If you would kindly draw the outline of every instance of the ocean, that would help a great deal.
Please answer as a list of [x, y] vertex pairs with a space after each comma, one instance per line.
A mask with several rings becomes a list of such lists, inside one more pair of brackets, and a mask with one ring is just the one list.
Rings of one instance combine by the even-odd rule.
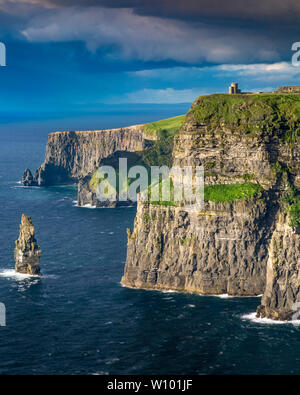
[[[126, 228], [133, 226], [135, 208], [93, 209], [76, 207], [76, 186], [63, 186], [47, 188], [23, 188], [19, 182], [26, 166], [34, 170], [43, 162], [47, 134], [46, 129], [39, 132], [38, 127], [14, 128], [10, 125], [6, 134], [1, 126], [0, 144], [0, 301], [6, 305], [7, 315], [7, 327], [0, 327], [0, 374], [300, 374], [299, 344], [300, 340], [300, 326], [255, 319], [254, 314], [261, 298], [208, 297], [170, 292], [128, 289], [121, 286], [120, 282], [126, 258]], [[42, 278], [17, 275], [13, 272], [14, 265], [13, 252], [22, 213], [31, 216], [36, 229], [36, 238], [43, 252], [41, 262]]]

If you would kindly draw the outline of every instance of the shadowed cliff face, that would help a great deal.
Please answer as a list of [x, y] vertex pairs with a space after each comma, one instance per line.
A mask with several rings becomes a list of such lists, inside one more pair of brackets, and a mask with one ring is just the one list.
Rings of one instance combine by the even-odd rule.
[[41, 167], [37, 169], [33, 176], [27, 168], [23, 176], [23, 185], [26, 186], [36, 185], [41, 186], [47, 186], [71, 182], [76, 182], [80, 179], [92, 174], [99, 167], [101, 160], [111, 155], [117, 151], [134, 152], [143, 150], [145, 144], [143, 124], [129, 127], [102, 131], [62, 132], [51, 133], [48, 139], [45, 160]]
[[250, 202], [220, 203], [207, 203], [202, 212], [187, 212], [183, 209], [179, 208], [139, 204], [133, 232], [129, 232], [128, 241], [127, 263], [122, 283], [128, 286], [145, 288], [170, 289], [181, 291], [194, 292], [208, 295], [228, 293], [234, 295], [255, 295], [263, 293], [265, 282], [265, 266], [267, 255], [265, 239], [269, 231], [266, 219], [268, 212], [267, 205], [263, 202], [256, 204]]
[[[229, 201], [219, 196], [205, 194], [206, 200], [204, 212], [192, 213], [180, 208], [139, 203], [133, 231], [128, 231], [128, 249], [126, 265], [122, 283], [131, 287], [169, 289], [207, 294], [257, 295], [264, 293], [266, 284], [266, 270], [268, 266], [267, 287], [258, 313], [277, 319], [287, 314], [294, 302], [300, 300], [300, 289], [294, 280], [298, 272], [288, 272], [300, 261], [299, 238], [294, 218], [292, 228], [292, 207], [297, 207], [297, 192], [300, 185], [300, 152], [299, 147], [300, 95], [269, 94], [265, 95], [214, 95], [197, 98], [174, 142], [173, 162], [177, 167], [203, 165], [205, 169], [205, 184], [211, 188], [216, 185], [254, 183], [261, 185], [264, 191], [255, 197]], [[278, 258], [281, 262], [281, 270], [277, 270], [276, 277], [270, 275], [269, 270], [274, 241], [278, 239], [280, 224], [285, 217], [281, 252]], [[286, 196], [289, 189], [293, 189], [293, 198], [287, 200]]]

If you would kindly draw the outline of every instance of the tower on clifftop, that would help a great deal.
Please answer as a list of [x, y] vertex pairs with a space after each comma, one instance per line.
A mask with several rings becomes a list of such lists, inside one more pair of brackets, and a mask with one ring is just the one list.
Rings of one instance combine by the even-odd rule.
[[241, 93], [241, 91], [238, 87], [238, 83], [234, 82], [232, 83], [231, 84], [229, 88], [229, 94], [236, 94]]

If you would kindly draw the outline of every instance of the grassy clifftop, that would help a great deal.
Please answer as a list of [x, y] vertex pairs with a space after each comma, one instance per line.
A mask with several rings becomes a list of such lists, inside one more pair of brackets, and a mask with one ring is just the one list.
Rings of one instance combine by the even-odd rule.
[[255, 94], [233, 95], [217, 94], [199, 97], [194, 103], [187, 116], [187, 120], [191, 119], [200, 124], [205, 124], [209, 123], [211, 127], [223, 125], [237, 129], [242, 130], [246, 133], [276, 135], [280, 138], [287, 139], [294, 139], [300, 137], [300, 94], [287, 94], [268, 93], [264, 94]]
[[146, 133], [152, 136], [156, 136], [160, 137], [161, 133], [162, 134], [174, 135], [177, 131], [178, 132], [184, 121], [185, 117], [185, 115], [181, 115], [179, 116], [178, 116], [153, 122], [145, 125], [145, 129]]

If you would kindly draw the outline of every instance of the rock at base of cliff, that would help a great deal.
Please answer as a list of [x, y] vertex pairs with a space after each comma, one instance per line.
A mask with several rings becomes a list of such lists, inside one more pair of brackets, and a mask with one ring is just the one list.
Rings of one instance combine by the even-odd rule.
[[39, 275], [41, 276], [40, 269], [40, 262], [41, 250], [36, 241], [35, 236], [35, 229], [31, 218], [23, 214], [21, 221], [19, 238], [15, 243], [16, 245], [14, 253], [15, 263], [15, 271], [22, 274]]
[[80, 179], [78, 185], [78, 190], [77, 201], [79, 207], [87, 207], [91, 206], [97, 208], [107, 208], [126, 207], [134, 205], [136, 202], [129, 200], [123, 201], [119, 200], [118, 194], [115, 201], [106, 200], [102, 201], [99, 200], [95, 191], [91, 190], [90, 185], [91, 176], [87, 176], [87, 177]]
[[259, 305], [256, 312], [256, 317], [259, 318], [266, 318], [271, 319], [277, 321], [290, 321], [294, 312], [292, 311], [275, 310], [263, 305]]
[[35, 181], [33, 176], [30, 170], [28, 169], [27, 168], [24, 172], [22, 179], [22, 185], [25, 186], [36, 186], [37, 184], [37, 182]]

